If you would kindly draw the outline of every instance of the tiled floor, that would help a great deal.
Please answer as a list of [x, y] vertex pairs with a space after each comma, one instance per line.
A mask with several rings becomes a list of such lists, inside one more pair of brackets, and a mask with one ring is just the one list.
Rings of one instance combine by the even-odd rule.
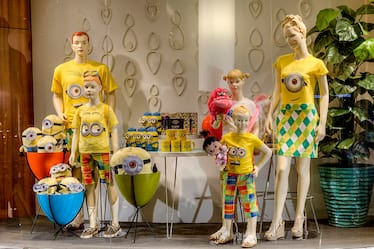
[[[166, 229], [165, 224], [151, 224], [152, 230], [145, 224], [139, 224], [137, 231], [137, 235], [134, 244], [134, 229], [131, 229], [127, 239], [125, 236], [108, 239], [97, 237], [89, 239], [79, 239], [79, 231], [76, 235], [68, 232], [59, 232], [55, 238], [55, 235], [59, 228], [55, 226], [44, 217], [39, 217], [36, 226], [31, 234], [31, 220], [8, 220], [0, 222], [0, 249], [53, 249], [58, 248], [81, 249], [132, 248], [212, 248], [216, 247], [223, 248], [240, 248], [240, 242], [217, 246], [208, 242], [208, 236], [219, 228], [219, 224], [174, 224], [173, 236], [170, 240], [166, 238]], [[259, 238], [258, 245], [254, 248], [261, 249], [286, 249], [329, 248], [374, 248], [374, 219], [370, 219], [366, 226], [359, 228], [338, 228], [328, 225], [326, 221], [320, 221], [321, 234], [316, 234], [314, 227], [313, 222], [309, 222], [310, 230], [309, 238], [301, 240], [293, 240], [288, 232], [285, 239], [272, 242], [264, 241]], [[128, 231], [129, 223], [122, 223], [121, 226], [124, 231]], [[291, 224], [287, 223], [286, 230], [290, 230]], [[265, 223], [265, 229], [269, 225]], [[239, 230], [243, 231], [242, 225]]]

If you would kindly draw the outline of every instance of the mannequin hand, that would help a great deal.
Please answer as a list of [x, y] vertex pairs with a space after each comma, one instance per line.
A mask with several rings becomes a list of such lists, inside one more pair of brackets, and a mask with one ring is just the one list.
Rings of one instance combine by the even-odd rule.
[[273, 121], [272, 117], [267, 116], [269, 117], [266, 119], [265, 126], [265, 130], [267, 134], [271, 135], [273, 131]]
[[71, 153], [69, 157], [69, 163], [71, 166], [75, 166], [76, 165], [75, 156], [74, 154], [76, 153]]
[[253, 172], [254, 178], [257, 178], [258, 176], [258, 167], [256, 166], [254, 166], [254, 168]]
[[315, 142], [317, 142], [317, 143], [321, 141], [325, 136], [326, 135], [325, 126], [319, 125], [316, 127], [316, 131]]

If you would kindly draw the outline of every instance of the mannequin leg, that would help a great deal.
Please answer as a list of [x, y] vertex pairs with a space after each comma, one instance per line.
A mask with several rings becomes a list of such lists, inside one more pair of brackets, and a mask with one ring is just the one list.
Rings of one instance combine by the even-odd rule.
[[247, 218], [247, 225], [245, 234], [243, 238], [243, 243], [242, 241], [241, 247], [245, 248], [249, 248], [254, 247], [257, 243], [256, 229], [257, 225], [257, 217], [253, 217], [251, 218]]
[[[83, 208], [82, 208], [74, 219], [69, 225], [68, 223], [67, 229], [69, 229], [71, 231], [81, 229], [83, 229], [84, 225], [84, 221]], [[72, 170], [72, 176], [78, 179], [79, 182], [82, 182], [82, 177], [81, 168], [79, 167], [73, 167]]]
[[88, 209], [89, 223], [90, 223], [88, 228], [84, 229], [80, 237], [85, 239], [90, 238], [99, 232], [96, 225], [97, 221], [97, 214], [96, 195], [95, 184], [88, 184], [90, 185], [86, 185], [86, 200]]
[[220, 173], [220, 178], [221, 194], [221, 198], [222, 214], [221, 212], [222, 218], [222, 225], [219, 230], [209, 236], [209, 240], [216, 241], [220, 237], [222, 233], [225, 229], [224, 224], [224, 191], [226, 187], [225, 183], [224, 182], [224, 174], [228, 174], [226, 173], [228, 172], [222, 171]]
[[276, 240], [280, 238], [284, 237], [284, 223], [282, 220], [282, 215], [284, 207], [288, 189], [288, 178], [290, 170], [291, 162], [291, 157], [277, 156], [277, 163], [275, 183], [274, 196], [274, 215], [269, 230], [265, 232], [264, 236], [266, 240]]
[[232, 220], [230, 219], [224, 219], [223, 222], [223, 227], [222, 231], [220, 235], [216, 241], [217, 244], [225, 244], [232, 241], [233, 239], [232, 222]]
[[109, 203], [111, 207], [112, 222], [104, 233], [104, 237], [107, 238], [111, 238], [117, 236], [121, 231], [118, 218], [119, 206], [119, 200], [117, 192], [113, 183], [108, 183], [107, 186], [108, 197]]
[[304, 214], [305, 206], [306, 199], [309, 188], [310, 182], [310, 158], [297, 158], [296, 165], [297, 172], [298, 176], [297, 191], [297, 201], [295, 217], [294, 225], [291, 230], [293, 237], [302, 237], [303, 233]]

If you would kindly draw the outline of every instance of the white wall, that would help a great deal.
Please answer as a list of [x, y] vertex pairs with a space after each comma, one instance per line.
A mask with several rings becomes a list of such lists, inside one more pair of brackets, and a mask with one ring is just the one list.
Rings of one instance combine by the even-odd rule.
[[[146, 111], [158, 111], [157, 106], [151, 106], [148, 101], [151, 96], [150, 90], [152, 86], [157, 87], [159, 91], [158, 98], [161, 102], [160, 112], [198, 112], [200, 122], [208, 110], [204, 100], [207, 93], [198, 91], [197, 41], [198, 13], [198, 0], [162, 0], [156, 1], [108, 0], [32, 0], [32, 43], [34, 94], [35, 126], [39, 125], [44, 116], [54, 112], [50, 88], [54, 67], [71, 57], [69, 45], [72, 32], [83, 30], [89, 33], [93, 49], [90, 58], [112, 65], [112, 72], [119, 86], [116, 92], [117, 103], [115, 111], [120, 120], [122, 130], [135, 126], [140, 115]], [[288, 52], [289, 48], [283, 44], [279, 27], [279, 22], [285, 14], [301, 14], [308, 28], [312, 27], [319, 9], [349, 2], [353, 6], [357, 6], [359, 1], [290, 0], [286, 1], [261, 0], [257, 1], [237, 0], [236, 5], [237, 42], [236, 47], [236, 67], [252, 75], [247, 81], [245, 93], [249, 98], [261, 93], [271, 94], [273, 82], [272, 64], [278, 55]], [[221, 213], [219, 181], [217, 168], [213, 164], [212, 159], [207, 157], [180, 159], [177, 176], [175, 218], [176, 222], [220, 222]], [[151, 203], [144, 208], [147, 220], [158, 222], [165, 222], [165, 188], [170, 191], [173, 187], [171, 180], [173, 175], [174, 162], [169, 158], [167, 187], [164, 183], [164, 165], [162, 159], [155, 159], [162, 174], [159, 189]], [[155, 75], [149, 70], [146, 58], [154, 44], [148, 37], [153, 31], [159, 38], [160, 46], [157, 50], [162, 57], [159, 71]], [[179, 26], [184, 38], [184, 48], [180, 50], [171, 49], [168, 38], [170, 30], [176, 30], [171, 20], [177, 20], [176, 11], [181, 15]], [[122, 44], [123, 37], [130, 24], [125, 22], [125, 17], [129, 14], [133, 17], [134, 23], [133, 30], [137, 38], [137, 48], [132, 52], [128, 52]], [[325, 218], [327, 214], [324, 208], [319, 187], [317, 167], [312, 167], [312, 180], [311, 189], [316, 198], [315, 203], [320, 218]], [[173, 85], [173, 65], [178, 58], [184, 66], [183, 78], [186, 83], [183, 93], [179, 96]], [[126, 86], [126, 66], [130, 61], [136, 66], [136, 89], [131, 97]], [[159, 12], [156, 20], [152, 21], [146, 17], [147, 2], [159, 2]], [[128, 221], [134, 209], [121, 198], [120, 220]], [[258, 191], [263, 191], [265, 184], [267, 167], [260, 174], [257, 185]], [[111, 39], [114, 49], [105, 57], [105, 36]], [[270, 220], [272, 216], [272, 203], [269, 201], [265, 219]], [[293, 211], [293, 202], [287, 203]], [[110, 7], [111, 13], [104, 11]]]

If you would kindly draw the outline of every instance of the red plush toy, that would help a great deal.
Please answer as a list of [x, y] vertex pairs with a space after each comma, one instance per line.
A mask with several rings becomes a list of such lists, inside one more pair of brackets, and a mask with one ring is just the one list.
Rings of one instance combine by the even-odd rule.
[[218, 127], [213, 127], [212, 124], [216, 119], [218, 115], [228, 115], [232, 106], [232, 100], [228, 90], [224, 88], [215, 88], [211, 93], [208, 101], [208, 105], [209, 113], [204, 119], [202, 125], [202, 131], [208, 131], [210, 136], [214, 136], [221, 140], [222, 132], [222, 123], [220, 123]]
[[220, 114], [228, 114], [228, 113], [232, 106], [232, 100], [231, 95], [230, 95], [228, 90], [224, 88], [217, 88], [212, 91], [208, 101], [208, 108], [210, 113], [213, 118], [213, 120], [215, 120], [217, 115]]

